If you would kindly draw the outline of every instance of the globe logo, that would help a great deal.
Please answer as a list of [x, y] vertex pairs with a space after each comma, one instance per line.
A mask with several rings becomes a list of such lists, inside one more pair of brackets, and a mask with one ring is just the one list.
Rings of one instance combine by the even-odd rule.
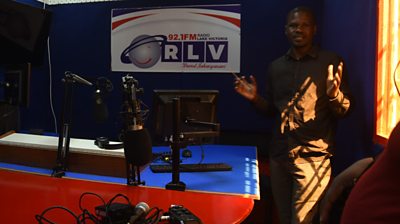
[[[140, 35], [133, 39], [129, 46], [122, 52], [121, 57], [121, 61], [125, 63], [131, 63], [139, 68], [149, 68], [155, 65], [159, 60], [161, 56], [161, 49], [160, 42], [162, 45], [166, 39], [166, 37], [162, 35], [156, 35], [152, 36], [148, 35]], [[156, 38], [163, 38], [160, 40]]]

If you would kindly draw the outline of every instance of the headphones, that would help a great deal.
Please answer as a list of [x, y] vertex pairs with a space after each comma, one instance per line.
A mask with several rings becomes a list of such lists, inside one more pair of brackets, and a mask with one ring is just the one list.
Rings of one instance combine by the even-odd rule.
[[109, 144], [109, 142], [108, 138], [104, 137], [99, 137], [95, 140], [94, 144], [98, 146], [99, 148], [106, 149], [110, 150], [121, 149], [124, 147], [123, 143], [115, 144]]

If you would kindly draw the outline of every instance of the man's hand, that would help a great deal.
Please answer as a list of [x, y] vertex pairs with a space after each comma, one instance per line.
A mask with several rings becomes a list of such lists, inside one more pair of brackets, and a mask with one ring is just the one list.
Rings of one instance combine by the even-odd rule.
[[256, 98], [257, 94], [257, 83], [255, 77], [251, 75], [250, 78], [250, 82], [248, 82], [244, 76], [235, 79], [234, 86], [236, 92], [237, 92], [244, 97], [249, 100], [252, 101]]
[[340, 62], [338, 66], [337, 71], [334, 75], [333, 72], [333, 66], [332, 64], [328, 66], [328, 72], [326, 84], [326, 92], [329, 98], [334, 98], [338, 96], [340, 90], [339, 89], [341, 83], [343, 68], [343, 62]]

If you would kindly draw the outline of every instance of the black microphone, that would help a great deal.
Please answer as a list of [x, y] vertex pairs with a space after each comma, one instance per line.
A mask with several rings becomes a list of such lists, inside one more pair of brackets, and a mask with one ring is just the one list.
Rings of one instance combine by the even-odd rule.
[[138, 81], [131, 76], [127, 75], [128, 76], [122, 77], [123, 82], [124, 96], [124, 101], [125, 127], [123, 139], [124, 145], [124, 152], [127, 162], [135, 166], [141, 166], [145, 165], [151, 161], [152, 157], [152, 145], [150, 136], [147, 129], [143, 127], [143, 120], [141, 114], [140, 103], [137, 98], [137, 93], [141, 91], [138, 87]]
[[105, 98], [104, 94], [99, 90], [96, 90], [94, 94], [94, 106], [93, 111], [94, 109], [94, 115], [95, 121], [100, 123], [104, 122], [108, 119], [108, 115], [109, 116], [107, 103], [106, 103], [104, 98]]
[[134, 224], [141, 223], [145, 218], [150, 209], [150, 208], [147, 203], [143, 202], [139, 202], [135, 207], [134, 211], [134, 215], [131, 216], [129, 220], [128, 224]]
[[94, 98], [94, 117], [96, 122], [100, 123], [104, 122], [108, 119], [109, 113], [107, 102], [108, 95], [113, 89], [113, 85], [111, 81], [105, 77], [98, 77], [95, 83], [94, 84], [95, 90], [93, 98]]
[[92, 86], [93, 84], [87, 80], [78, 75], [73, 73], [69, 71], [67, 71], [66, 70], [65, 75], [69, 75], [72, 79], [79, 83], [86, 85]]

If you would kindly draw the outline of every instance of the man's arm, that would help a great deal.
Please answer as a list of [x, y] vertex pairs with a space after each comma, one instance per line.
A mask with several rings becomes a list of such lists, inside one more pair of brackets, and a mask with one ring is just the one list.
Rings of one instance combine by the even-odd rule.
[[[269, 114], [271, 113], [271, 109], [269, 105], [269, 102], [257, 92], [257, 82], [255, 77], [251, 75], [250, 74], [249, 81], [243, 76], [239, 78], [236, 78], [235, 81], [234, 85], [235, 87], [235, 91], [251, 102], [254, 107], [260, 112], [264, 114]], [[267, 84], [267, 88], [268, 90], [268, 86]]]

